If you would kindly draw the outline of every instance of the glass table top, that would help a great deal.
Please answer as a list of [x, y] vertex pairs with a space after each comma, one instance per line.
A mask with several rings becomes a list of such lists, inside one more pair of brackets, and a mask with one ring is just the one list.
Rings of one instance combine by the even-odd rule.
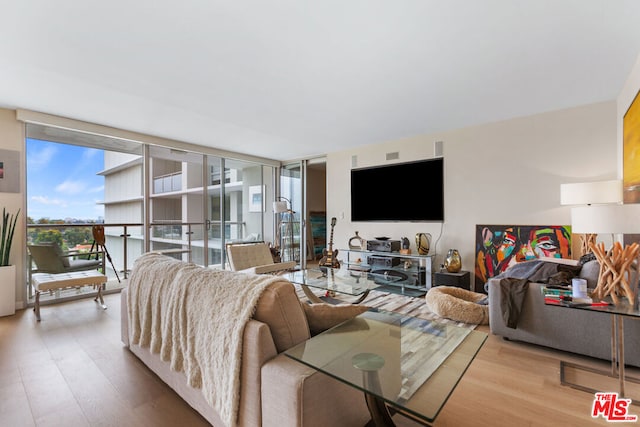
[[429, 422], [434, 420], [468, 367], [487, 338], [486, 333], [439, 322], [420, 319], [387, 312], [374, 312], [370, 311], [343, 323], [286, 351], [287, 356], [363, 391], [373, 394], [387, 403], [418, 419]]
[[[383, 283], [378, 276], [367, 272], [350, 270], [346, 268], [336, 269], [327, 268], [321, 269], [318, 268], [295, 271], [282, 274], [282, 277], [296, 284], [308, 286], [355, 296], [360, 295], [370, 290], [377, 288]], [[390, 276], [382, 278], [388, 282], [400, 280], [394, 276]]]
[[[620, 297], [620, 302], [617, 306], [613, 303], [611, 297], [606, 297], [601, 300], [594, 300], [591, 302], [576, 302], [570, 297], [571, 291], [560, 292], [543, 287], [540, 289], [544, 295], [544, 300], [546, 305], [558, 306], [585, 310], [610, 314], [632, 317], [636, 317], [640, 318], [640, 309], [633, 307], [626, 298]], [[563, 300], [563, 296], [567, 298]]]

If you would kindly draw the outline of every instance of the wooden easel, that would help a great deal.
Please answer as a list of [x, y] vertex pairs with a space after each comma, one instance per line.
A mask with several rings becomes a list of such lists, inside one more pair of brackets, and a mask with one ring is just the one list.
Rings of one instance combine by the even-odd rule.
[[[90, 252], [94, 252], [94, 248], [98, 251], [103, 250], [108, 260], [112, 266], [114, 272], [119, 283], [121, 282], [111, 257], [105, 245], [106, 240], [105, 235], [104, 226], [100, 225], [94, 225], [92, 228], [92, 232], [94, 241], [93, 241]], [[96, 259], [99, 257], [96, 253]]]

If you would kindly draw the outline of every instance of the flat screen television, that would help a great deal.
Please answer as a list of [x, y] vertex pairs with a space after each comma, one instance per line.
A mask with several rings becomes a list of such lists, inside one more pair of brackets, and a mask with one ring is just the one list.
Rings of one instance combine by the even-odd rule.
[[351, 220], [355, 222], [384, 222], [389, 221], [404, 222], [433, 222], [444, 221], [444, 159], [440, 157], [426, 160], [373, 167], [351, 169]]

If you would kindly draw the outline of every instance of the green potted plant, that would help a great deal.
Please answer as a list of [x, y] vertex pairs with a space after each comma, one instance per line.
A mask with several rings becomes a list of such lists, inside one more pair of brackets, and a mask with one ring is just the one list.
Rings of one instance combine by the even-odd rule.
[[15, 265], [9, 265], [9, 258], [17, 221], [20, 209], [15, 215], [9, 213], [3, 207], [2, 221], [0, 225], [0, 316], [3, 316], [15, 314], [15, 301], [16, 269]]

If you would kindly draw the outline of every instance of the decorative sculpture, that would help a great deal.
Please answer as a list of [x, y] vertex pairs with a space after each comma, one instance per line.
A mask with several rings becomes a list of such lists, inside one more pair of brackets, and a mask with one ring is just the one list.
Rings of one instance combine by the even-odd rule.
[[457, 249], [449, 249], [448, 253], [444, 261], [444, 265], [447, 271], [451, 273], [456, 273], [460, 271], [462, 267], [461, 258], [459, 253]]
[[580, 235], [581, 245], [581, 255], [585, 255], [591, 252], [590, 244], [596, 244], [597, 234], [589, 233], [587, 234], [582, 234]]
[[592, 296], [598, 299], [602, 299], [606, 296], [611, 296], [614, 304], [619, 305], [624, 301], [620, 298], [626, 298], [633, 307], [637, 309], [638, 300], [637, 265], [634, 274], [635, 278], [632, 279], [632, 263], [637, 260], [640, 250], [638, 243], [634, 243], [623, 248], [621, 242], [615, 242], [612, 248], [609, 252], [605, 251], [604, 243], [597, 244], [591, 243], [589, 246], [600, 264], [600, 272], [598, 282]]
[[356, 231], [354, 236], [349, 239], [348, 243], [349, 249], [353, 249], [355, 250], [362, 249], [366, 249], [366, 240], [364, 239], [360, 236], [358, 231]]
[[430, 248], [431, 235], [428, 233], [417, 233], [415, 238], [416, 240], [416, 244], [417, 250], [420, 255], [428, 255]]
[[409, 239], [406, 237], [402, 237], [401, 240], [401, 246], [400, 253], [406, 255], [411, 254], [410, 243]]

